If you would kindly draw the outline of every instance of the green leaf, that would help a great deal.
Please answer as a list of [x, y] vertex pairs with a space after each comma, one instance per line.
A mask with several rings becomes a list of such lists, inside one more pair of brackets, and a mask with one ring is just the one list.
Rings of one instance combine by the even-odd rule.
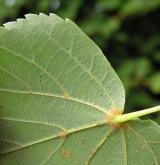
[[64, 20], [53, 14], [47, 16], [42, 14], [38, 15], [28, 14], [25, 19], [18, 19], [17, 22], [12, 22], [5, 24], [5, 27], [0, 27], [0, 107], [0, 165], [9, 165], [76, 165], [96, 165], [100, 164], [121, 165], [127, 164], [132, 165], [153, 164], [157, 165], [160, 164], [160, 129], [158, 125], [151, 121], [146, 121], [136, 120], [118, 125], [111, 122], [111, 114], [122, 113], [124, 108], [124, 102], [125, 96], [123, 86], [118, 77], [95, 43], [88, 38], [73, 22], [68, 19]]

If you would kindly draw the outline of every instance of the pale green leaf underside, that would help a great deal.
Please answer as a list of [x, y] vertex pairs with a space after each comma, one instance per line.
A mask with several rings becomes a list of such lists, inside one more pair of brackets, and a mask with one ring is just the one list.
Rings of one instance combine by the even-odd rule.
[[6, 23], [5, 27], [0, 27], [0, 164], [3, 165], [92, 165], [104, 165], [108, 164], [112, 165], [123, 165], [160, 164], [160, 129], [158, 125], [153, 122], [143, 122], [139, 120], [128, 123], [123, 127], [116, 130], [108, 124], [106, 124], [107, 114], [110, 110], [119, 110], [123, 111], [125, 95], [122, 83], [100, 50], [74, 23], [69, 20], [64, 20], [53, 14], [47, 16], [42, 14], [38, 15], [26, 15], [26, 19], [19, 19], [15, 22]]

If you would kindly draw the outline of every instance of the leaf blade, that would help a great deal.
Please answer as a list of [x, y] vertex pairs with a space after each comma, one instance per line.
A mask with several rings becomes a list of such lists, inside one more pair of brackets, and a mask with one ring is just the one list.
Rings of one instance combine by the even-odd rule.
[[[109, 63], [104, 57], [100, 49], [70, 20], [63, 20], [57, 16], [52, 14], [49, 17], [43, 14], [37, 15], [28, 14], [25, 19], [20, 19], [13, 23], [8, 23], [3, 27], [0, 28], [0, 37], [5, 39], [0, 41], [0, 72], [1, 76], [0, 83], [0, 104], [2, 108], [0, 119], [0, 145], [4, 147], [0, 151], [0, 160], [1, 164], [56, 164], [67, 165], [73, 163], [79, 165], [83, 164], [85, 165], [89, 162], [93, 165], [102, 161], [102, 165], [109, 162], [115, 164], [132, 163], [128, 158], [128, 154], [119, 153], [122, 148], [127, 153], [127, 142], [124, 140], [131, 134], [124, 128], [118, 128], [113, 125], [108, 124], [107, 117], [111, 109], [123, 111], [125, 94], [124, 93], [123, 85]], [[9, 142], [19, 144], [20, 146], [11, 145]], [[118, 159], [114, 158], [114, 152], [117, 153]], [[160, 161], [151, 159], [151, 164], [155, 160], [155, 164]], [[105, 147], [113, 148], [113, 153]], [[115, 146], [115, 144], [118, 140], [120, 143]], [[98, 154], [102, 152], [106, 154]], [[141, 161], [143, 159], [137, 158]], [[113, 156], [111, 161], [111, 155]]]

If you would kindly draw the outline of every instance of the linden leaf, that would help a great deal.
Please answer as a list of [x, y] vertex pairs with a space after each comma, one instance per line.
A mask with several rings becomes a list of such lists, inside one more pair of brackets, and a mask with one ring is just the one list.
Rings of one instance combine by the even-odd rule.
[[125, 96], [123, 86], [118, 77], [95, 43], [86, 36], [73, 22], [68, 19], [64, 20], [53, 14], [47, 16], [43, 14], [38, 15], [28, 14], [25, 19], [19, 19], [15, 22], [8, 22], [4, 27], [0, 27], [0, 112], [0, 165], [52, 165], [104, 165], [108, 164], [112, 165], [122, 165], [126, 164], [133, 165], [151, 164], [160, 165], [160, 129], [158, 125], [151, 121], [145, 121], [137, 120], [124, 123], [118, 126], [110, 123], [111, 114], [123, 113]]

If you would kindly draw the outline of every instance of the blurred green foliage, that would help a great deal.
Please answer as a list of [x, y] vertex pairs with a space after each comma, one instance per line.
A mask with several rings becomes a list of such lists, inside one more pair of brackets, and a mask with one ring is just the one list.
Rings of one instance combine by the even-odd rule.
[[[57, 14], [63, 18], [69, 18], [78, 24], [85, 32], [88, 35], [98, 44], [120, 77], [125, 86], [126, 94], [126, 111], [128, 112], [154, 106], [160, 104], [160, 0], [86, 0], [34, 0], [0, 0], [0, 22], [1, 26], [5, 22], [14, 20], [17, 18], [22, 17], [27, 13], [48, 13], [52, 12]], [[151, 117], [160, 123], [160, 115], [156, 114]]]

